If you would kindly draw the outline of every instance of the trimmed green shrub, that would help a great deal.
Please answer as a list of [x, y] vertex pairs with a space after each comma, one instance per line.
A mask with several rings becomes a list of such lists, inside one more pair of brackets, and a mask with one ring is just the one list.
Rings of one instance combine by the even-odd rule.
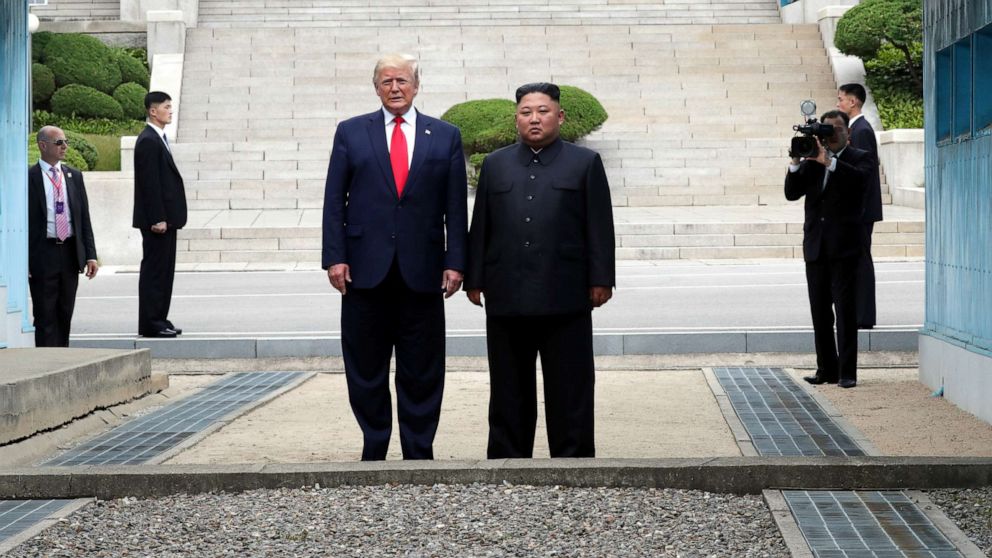
[[75, 151], [86, 161], [88, 170], [96, 168], [99, 158], [99, 153], [96, 147], [89, 141], [79, 133], [67, 130], [63, 130], [67, 138], [70, 142], [70, 151]]
[[[902, 52], [888, 44], [884, 44], [878, 51], [875, 57], [864, 61], [866, 72], [866, 81], [874, 96], [878, 92], [914, 92], [922, 99], [922, 89], [917, 86], [905, 63]], [[922, 62], [923, 46], [921, 41], [913, 44], [911, 55], [917, 68], [922, 72]]]
[[48, 42], [43, 51], [42, 62], [53, 71], [57, 86], [61, 87], [73, 84], [81, 84], [109, 94], [122, 82], [121, 72], [113, 51], [97, 39], [86, 35], [76, 34], [55, 34]]
[[127, 83], [132, 82], [138, 84], [147, 89], [150, 82], [150, 73], [147, 67], [140, 61], [123, 49], [116, 49], [115, 54], [116, 60], [121, 73], [122, 82]]
[[34, 104], [43, 104], [47, 102], [55, 91], [55, 87], [54, 74], [45, 66], [39, 63], [32, 63], [32, 95]]
[[51, 106], [54, 113], [69, 116], [118, 119], [124, 118], [123, 110], [119, 102], [109, 95], [88, 86], [76, 84], [72, 84], [58, 89], [51, 98]]
[[[512, 101], [503, 99], [470, 100], [453, 106], [440, 118], [460, 128], [465, 149], [468, 154], [487, 153], [515, 142], [518, 136], [515, 121], [516, 104]], [[565, 121], [561, 129], [561, 136], [564, 140], [573, 142], [587, 135], [603, 124], [608, 116], [605, 110], [596, 98], [584, 90], [571, 86], [561, 86], [561, 105], [566, 114]]]
[[49, 41], [56, 34], [46, 31], [40, 31], [42, 32], [37, 32], [31, 35], [31, 53], [33, 62], [40, 62], [43, 57], [43, 52]]
[[92, 119], [86, 119], [70, 116], [64, 116], [41, 110], [36, 110], [33, 114], [32, 130], [37, 130], [46, 125], [54, 125], [66, 130], [70, 130], [81, 133], [101, 135], [115, 135], [119, 136], [139, 134], [146, 125], [143, 121], [139, 122], [134, 120], [114, 120], [98, 118]]
[[887, 92], [880, 94], [873, 94], [878, 110], [879, 116], [885, 129], [910, 128], [923, 128], [923, 98], [907, 92], [899, 92], [891, 93]]
[[145, 118], [146, 112], [144, 106], [144, 97], [148, 92], [146, 88], [137, 83], [124, 83], [117, 88], [114, 92], [113, 97], [122, 107], [125, 117], [137, 120], [141, 120]]
[[[63, 162], [68, 165], [76, 168], [82, 171], [86, 171], [90, 169], [89, 165], [79, 152], [74, 149], [75, 145], [71, 145], [67, 151], [65, 160]], [[40, 158], [40, 151], [37, 145], [36, 132], [28, 135], [28, 165], [34, 165]], [[71, 138], [69, 143], [73, 144]]]
[[491, 153], [487, 152], [484, 153], [475, 153], [469, 156], [468, 160], [469, 164], [469, 171], [468, 176], [469, 186], [475, 189], [478, 185], [478, 179], [484, 159]]
[[515, 126], [515, 114], [516, 106], [514, 102], [506, 99], [486, 99], [469, 101], [454, 105], [442, 115], [441, 119], [454, 125], [460, 129], [464, 148], [467, 153], [490, 152], [514, 142], [518, 138]]
[[561, 93], [560, 100], [561, 106], [565, 113], [565, 121], [561, 128], [561, 137], [567, 141], [573, 142], [587, 135], [601, 126], [608, 118], [607, 112], [595, 97], [582, 89], [572, 86], [563, 85], [559, 87]]

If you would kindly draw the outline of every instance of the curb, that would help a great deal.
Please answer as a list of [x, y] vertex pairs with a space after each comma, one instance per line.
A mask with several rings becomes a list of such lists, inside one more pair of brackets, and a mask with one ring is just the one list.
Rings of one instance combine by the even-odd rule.
[[92, 497], [111, 499], [126, 497], [155, 497], [181, 493], [236, 492], [258, 489], [296, 488], [317, 485], [324, 487], [396, 484], [498, 484], [507, 482], [518, 485], [608, 487], [672, 488], [702, 490], [716, 493], [761, 494], [763, 490], [792, 488], [814, 490], [969, 488], [992, 485], [992, 458], [911, 458], [901, 457], [815, 458], [728, 457], [700, 459], [534, 459], [455, 461], [407, 461], [295, 464], [50, 467], [0, 469], [0, 499], [46, 498], [50, 499]]
[[[654, 355], [688, 354], [795, 352], [814, 353], [814, 333], [810, 330], [757, 331], [731, 330], [726, 331], [594, 334], [594, 352], [596, 356]], [[155, 339], [136, 337], [76, 337], [71, 340], [70, 347], [120, 349], [150, 349], [153, 358], [243, 358], [332, 357], [342, 356], [340, 337], [234, 337]], [[915, 329], [877, 329], [859, 331], [859, 347], [861, 351], [917, 351], [919, 331]], [[487, 356], [486, 335], [447, 336], [446, 356]]]

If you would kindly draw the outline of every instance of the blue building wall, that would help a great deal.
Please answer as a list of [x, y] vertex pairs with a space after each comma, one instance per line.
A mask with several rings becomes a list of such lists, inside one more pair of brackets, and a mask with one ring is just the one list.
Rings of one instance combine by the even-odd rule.
[[992, 355], [992, 132], [983, 115], [984, 105], [992, 105], [992, 93], [980, 86], [991, 78], [982, 65], [983, 57], [992, 56], [979, 42], [982, 30], [992, 23], [992, 0], [926, 0], [925, 5], [925, 162], [926, 184], [926, 280], [925, 333], [964, 345], [977, 352]]
[[941, 389], [946, 399], [992, 424], [992, 247], [992, 72], [992, 0], [924, 0], [924, 86], [925, 108], [926, 243], [925, 319], [919, 342], [920, 380], [934, 389]]
[[[31, 327], [28, 303], [27, 272], [27, 163], [26, 140], [29, 129], [29, 90], [30, 62], [27, 0], [3, 0], [0, 4], [0, 104], [0, 284], [7, 289], [7, 303], [0, 325], [6, 331], [29, 331]], [[6, 345], [5, 336], [0, 336], [0, 344]], [[9, 324], [9, 320], [17, 320], [20, 324]]]

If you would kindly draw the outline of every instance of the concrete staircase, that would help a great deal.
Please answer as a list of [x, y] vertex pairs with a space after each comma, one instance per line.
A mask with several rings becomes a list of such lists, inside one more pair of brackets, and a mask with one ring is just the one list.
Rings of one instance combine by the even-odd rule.
[[[174, 151], [185, 178], [192, 216], [181, 241], [181, 263], [319, 262], [319, 231], [324, 181], [334, 128], [339, 120], [378, 108], [371, 83], [371, 66], [383, 47], [416, 55], [422, 62], [422, 82], [417, 108], [437, 117], [453, 104], [471, 99], [510, 97], [519, 84], [543, 79], [583, 87], [597, 96], [611, 116], [604, 126], [582, 142], [602, 154], [610, 178], [614, 205], [620, 208], [707, 207], [731, 216], [734, 208], [783, 207], [791, 217], [774, 216], [772, 222], [801, 222], [802, 209], [786, 205], [782, 192], [787, 147], [801, 99], [814, 98], [823, 111], [833, 106], [836, 89], [817, 27], [779, 24], [775, 2], [667, 2], [588, 0], [532, 6], [505, 1], [369, 0], [364, 2], [260, 0], [200, 0], [200, 27], [188, 31], [179, 135]], [[675, 235], [676, 216], [662, 222], [640, 222], [641, 239], [619, 239], [623, 257], [739, 257], [760, 252], [775, 257], [795, 257], [798, 236], [783, 229], [751, 238], [747, 249], [737, 243], [760, 214], [760, 209], [738, 228], [725, 228], [705, 235]]]

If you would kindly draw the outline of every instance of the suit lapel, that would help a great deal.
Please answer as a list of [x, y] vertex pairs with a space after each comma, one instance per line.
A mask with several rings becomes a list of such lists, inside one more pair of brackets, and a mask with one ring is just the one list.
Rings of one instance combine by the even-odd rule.
[[404, 197], [416, 182], [417, 175], [423, 165], [430, 150], [432, 141], [431, 122], [428, 118], [418, 112], [417, 115], [417, 126], [415, 131], [416, 137], [415, 141], [411, 167], [404, 190]]
[[395, 197], [397, 191], [391, 165], [389, 158], [389, 152], [385, 137], [385, 118], [381, 110], [371, 114], [368, 123], [368, 133], [374, 157], [378, 162], [383, 173], [385, 179], [383, 183], [392, 193]]
[[29, 207], [33, 207], [47, 227], [47, 204], [44, 186], [44, 179], [42, 175], [40, 164], [36, 163], [29, 171], [29, 176], [30, 194], [34, 201]]
[[64, 166], [62, 167], [70, 214], [74, 224], [80, 214], [77, 210], [79, 207], [80, 191], [75, 182], [75, 175]]
[[146, 128], [143, 133], [147, 133], [156, 141], [157, 141], [161, 149], [164, 153], [169, 166], [173, 169], [177, 176], [182, 176], [174, 160], [170, 150], [166, 146], [162, 138], [152, 126], [146, 123]]

